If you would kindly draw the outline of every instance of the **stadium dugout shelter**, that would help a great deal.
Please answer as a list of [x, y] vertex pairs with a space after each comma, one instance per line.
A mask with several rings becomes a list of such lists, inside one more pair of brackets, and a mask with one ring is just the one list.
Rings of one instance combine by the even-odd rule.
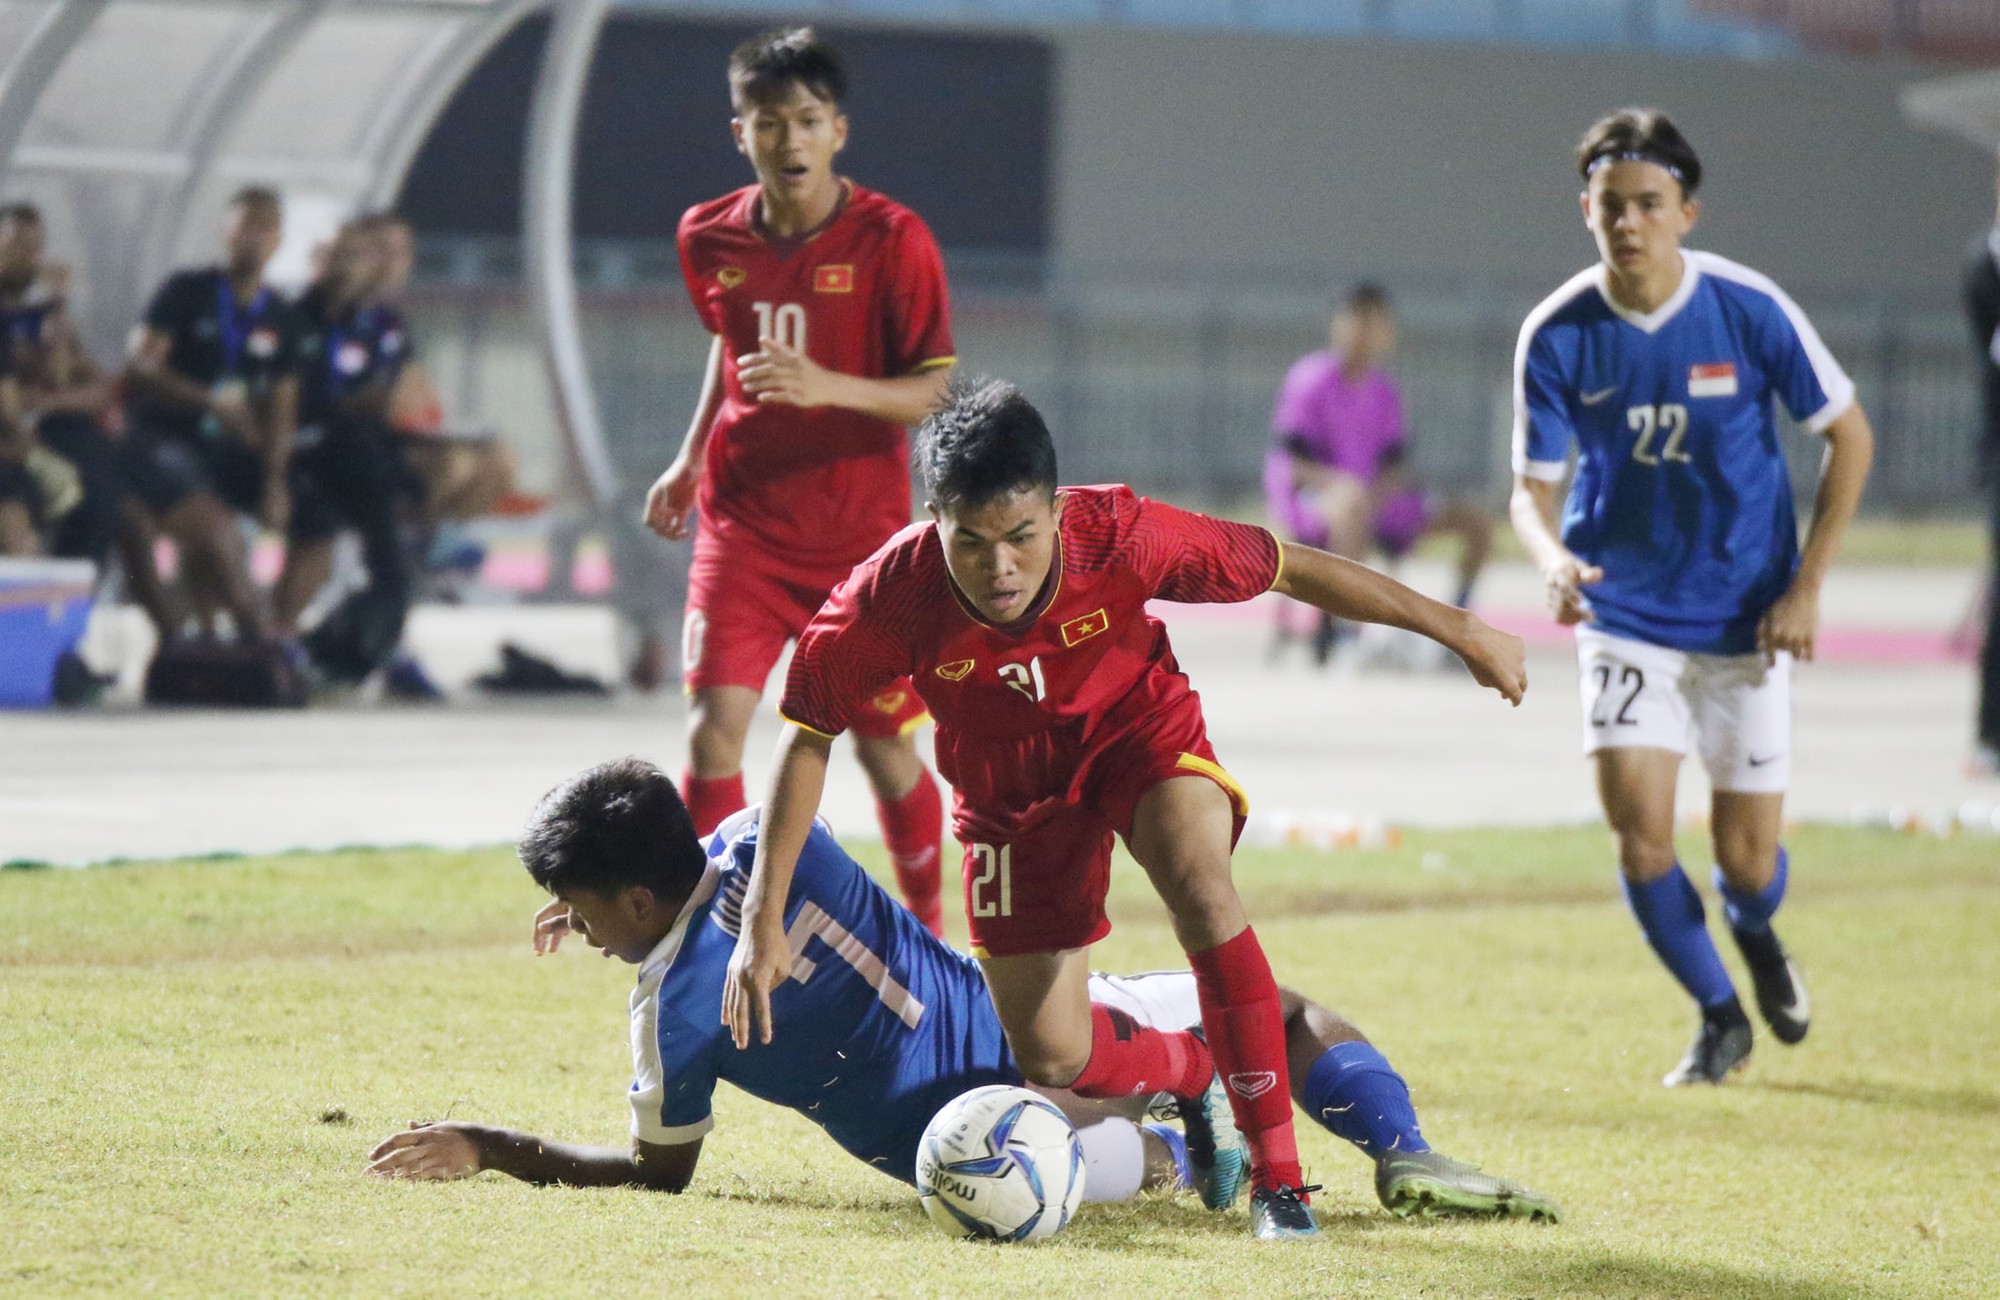
[[0, 198], [32, 201], [42, 209], [55, 256], [74, 266], [71, 316], [100, 361], [122, 356], [125, 335], [168, 270], [216, 258], [220, 213], [230, 195], [246, 184], [270, 185], [286, 197], [288, 234], [271, 273], [279, 284], [304, 282], [311, 250], [346, 215], [391, 205], [432, 124], [485, 53], [528, 15], [547, 9], [554, 17], [531, 107], [523, 195], [523, 266], [561, 428], [581, 487], [602, 508], [616, 490], [581, 345], [571, 261], [571, 183], [576, 119], [607, 0], [0, 0]]

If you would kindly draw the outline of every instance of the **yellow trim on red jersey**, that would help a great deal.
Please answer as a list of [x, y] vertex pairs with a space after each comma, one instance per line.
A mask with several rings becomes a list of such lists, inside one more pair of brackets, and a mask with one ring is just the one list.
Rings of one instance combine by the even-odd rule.
[[780, 709], [778, 715], [782, 721], [809, 733], [830, 740], [838, 739], [838, 733], [828, 733], [815, 728], [789, 717]]
[[906, 720], [899, 729], [898, 737], [907, 737], [926, 724], [934, 721], [927, 710], [910, 719]]
[[986, 960], [991, 956], [983, 945], [973, 944], [969, 946], [969, 955], [978, 960]]
[[1271, 535], [1278, 552], [1278, 563], [1276, 571], [1270, 585], [1266, 588], [1267, 592], [1274, 591], [1285, 574], [1286, 543], [1276, 537], [1269, 529], [1264, 529], [1267, 533]]
[[937, 368], [957, 365], [958, 359], [957, 355], [950, 355], [928, 359], [919, 363], [908, 373], [913, 374], [923, 373]]
[[1194, 754], [1182, 752], [1177, 758], [1176, 767], [1210, 778], [1230, 797], [1236, 816], [1247, 817], [1249, 812], [1249, 802], [1247, 794], [1236, 780], [1219, 764]]

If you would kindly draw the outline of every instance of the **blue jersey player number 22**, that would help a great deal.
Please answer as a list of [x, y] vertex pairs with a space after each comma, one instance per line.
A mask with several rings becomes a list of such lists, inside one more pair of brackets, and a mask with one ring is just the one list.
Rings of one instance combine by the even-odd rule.
[[[1799, 307], [1770, 279], [1733, 261], [1681, 247], [1699, 216], [1700, 159], [1676, 126], [1656, 109], [1625, 109], [1594, 123], [1576, 150], [1583, 213], [1600, 258], [1543, 301], [1524, 321], [1515, 357], [1512, 517], [1519, 537], [1541, 569], [1552, 614], [1577, 630], [1583, 729], [1628, 899], [1651, 947], [1699, 1007], [1703, 1021], [1686, 1058], [1664, 1078], [1668, 1086], [1719, 1082], [1748, 1061], [1751, 1027], [1706, 928], [1701, 897], [1676, 860], [1673, 836], [1678, 768], [1692, 738], [1709, 776], [1716, 882], [1732, 934], [1752, 973], [1759, 1008], [1780, 1042], [1800, 1042], [1810, 1021], [1804, 982], [1770, 926], [1788, 881], [1789, 858], [1779, 839], [1791, 767], [1792, 660], [1812, 658], [1821, 585], [1866, 481], [1874, 439], [1849, 379]], [[1812, 518], [1802, 547], [1776, 408], [1829, 446]]]

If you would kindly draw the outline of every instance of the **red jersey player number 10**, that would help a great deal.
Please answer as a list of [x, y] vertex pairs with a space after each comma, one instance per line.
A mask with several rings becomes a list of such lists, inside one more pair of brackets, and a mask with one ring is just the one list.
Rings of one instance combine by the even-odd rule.
[[776, 304], [760, 301], [752, 304], [760, 340], [772, 340], [786, 347], [803, 352], [808, 350], [806, 310], [797, 303]]

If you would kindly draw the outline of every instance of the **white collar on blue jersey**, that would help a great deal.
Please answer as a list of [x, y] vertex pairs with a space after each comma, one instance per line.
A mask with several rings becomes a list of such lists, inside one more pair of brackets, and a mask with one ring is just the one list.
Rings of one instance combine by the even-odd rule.
[[702, 877], [683, 905], [672, 927], [640, 964], [639, 979], [643, 982], [653, 971], [670, 965], [677, 956], [693, 916], [702, 911], [716, 890], [722, 872], [729, 864], [729, 857], [709, 859]]
[[1608, 268], [1600, 261], [1596, 268], [1596, 288], [1610, 310], [1620, 318], [1649, 334], [1655, 334], [1676, 315], [1693, 296], [1700, 278], [1697, 255], [1690, 250], [1682, 249], [1682, 280], [1673, 295], [1654, 312], [1642, 314], [1619, 305], [1609, 290]]

